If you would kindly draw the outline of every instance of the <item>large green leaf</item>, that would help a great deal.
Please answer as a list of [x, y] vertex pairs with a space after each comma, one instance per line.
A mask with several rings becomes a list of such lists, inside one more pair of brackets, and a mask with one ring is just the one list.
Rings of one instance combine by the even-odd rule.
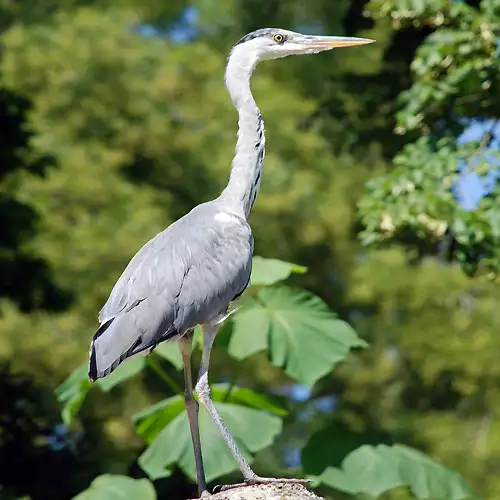
[[141, 356], [123, 362], [114, 372], [113, 372], [105, 377], [96, 381], [96, 383], [102, 390], [107, 392], [120, 383], [132, 377], [141, 371], [145, 364], [145, 357]]
[[[269, 412], [281, 417], [285, 416], [289, 413], [285, 407], [285, 402], [284, 398], [256, 392], [250, 389], [236, 386], [230, 387], [229, 384], [216, 384], [211, 387], [211, 396], [213, 401], [223, 402]], [[177, 395], [161, 401], [152, 406], [137, 413], [132, 417], [136, 426], [136, 430], [147, 443], [151, 443], [161, 431], [166, 426], [185, 410], [184, 397]]]
[[171, 363], [177, 370], [183, 370], [183, 363], [182, 358], [179, 347], [176, 343], [171, 343], [163, 342], [157, 345], [154, 352]]
[[367, 346], [365, 342], [359, 338], [350, 326], [335, 315], [321, 299], [309, 292], [282, 286], [264, 288], [233, 317], [233, 332], [229, 345], [229, 353], [237, 359], [242, 359], [268, 347], [270, 358], [273, 364], [284, 368], [287, 374], [310, 386], [327, 373], [339, 362], [345, 359], [351, 348]]
[[71, 373], [65, 381], [55, 390], [55, 394], [59, 402], [63, 403], [63, 408], [61, 413], [63, 422], [69, 425], [77, 414], [89, 391], [94, 385], [106, 392], [110, 390], [118, 384], [130, 378], [142, 370], [145, 362], [145, 357], [137, 357], [123, 363], [111, 374], [104, 378], [100, 379], [94, 384], [90, 383], [88, 377], [88, 362], [83, 363]]
[[423, 453], [402, 445], [386, 446], [388, 445], [370, 446], [365, 445], [350, 453], [343, 462], [341, 468], [328, 467], [317, 479], [321, 482], [333, 488], [353, 494], [363, 493], [375, 498], [392, 489], [403, 486], [407, 486], [417, 499], [441, 500], [462, 500], [478, 498], [466, 484], [460, 474], [442, 466]]
[[77, 495], [73, 500], [156, 500], [156, 493], [154, 487], [148, 480], [144, 479], [137, 480], [126, 476], [116, 475], [102, 475], [93, 480], [89, 488]]
[[148, 443], [151, 443], [157, 436], [168, 424], [185, 410], [184, 397], [177, 395], [163, 400], [150, 407], [143, 410], [137, 413], [132, 417], [135, 424], [137, 433]]
[[232, 387], [228, 384], [216, 384], [211, 387], [211, 393], [213, 401], [218, 401], [232, 403], [260, 410], [264, 410], [282, 417], [288, 414], [286, 407], [286, 399], [282, 397], [266, 394], [256, 392], [248, 388], [234, 386]]
[[258, 256], [254, 256], [252, 264], [251, 285], [257, 285], [268, 286], [287, 279], [292, 273], [302, 274], [308, 271], [306, 267], [291, 263], [275, 259], [268, 259]]
[[[182, 399], [176, 396], [162, 402], [162, 408], [157, 412], [138, 419], [138, 432], [149, 439], [159, 427], [164, 426], [147, 449], [139, 458], [139, 464], [152, 480], [169, 476], [175, 463], [189, 478], [196, 479], [194, 460], [188, 421], [186, 411], [176, 412]], [[215, 404], [222, 418], [232, 434], [245, 457], [251, 462], [252, 454], [270, 445], [281, 430], [282, 423], [280, 418], [262, 411], [236, 404], [217, 402]], [[206, 411], [201, 407], [199, 417], [200, 434], [203, 450], [206, 476], [208, 481], [235, 470], [237, 466], [225, 442]], [[154, 421], [155, 414], [158, 419], [156, 425]], [[167, 416], [167, 408], [171, 409]]]

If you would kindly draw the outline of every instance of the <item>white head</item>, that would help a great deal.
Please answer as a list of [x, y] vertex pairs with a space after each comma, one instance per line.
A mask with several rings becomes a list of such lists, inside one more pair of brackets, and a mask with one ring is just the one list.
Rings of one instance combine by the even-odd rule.
[[374, 42], [373, 40], [361, 38], [328, 36], [318, 36], [306, 35], [290, 31], [277, 28], [268, 28], [258, 30], [247, 35], [240, 40], [234, 47], [233, 52], [243, 52], [252, 59], [256, 63], [263, 60], [282, 58], [291, 55], [312, 54], [337, 48], [368, 44]]

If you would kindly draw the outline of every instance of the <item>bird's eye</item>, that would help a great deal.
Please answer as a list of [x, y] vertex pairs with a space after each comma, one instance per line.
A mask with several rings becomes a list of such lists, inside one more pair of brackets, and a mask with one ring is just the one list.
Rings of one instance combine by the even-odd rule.
[[283, 43], [285, 39], [284, 35], [280, 34], [275, 34], [274, 37], [273, 36], [275, 42], [279, 43]]

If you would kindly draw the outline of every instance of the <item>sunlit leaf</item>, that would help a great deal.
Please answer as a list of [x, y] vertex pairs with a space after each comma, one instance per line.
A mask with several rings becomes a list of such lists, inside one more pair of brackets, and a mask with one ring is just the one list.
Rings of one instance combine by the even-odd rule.
[[[175, 464], [191, 479], [196, 480], [195, 464], [187, 415], [185, 411], [175, 418], [161, 431], [153, 442], [139, 458], [139, 464], [152, 480], [169, 476]], [[220, 415], [235, 439], [241, 451], [248, 460], [252, 461], [252, 454], [270, 445], [281, 430], [282, 424], [280, 418], [257, 410], [234, 404], [217, 402], [215, 403]], [[199, 422], [200, 432], [207, 482], [235, 470], [237, 466], [225, 442], [206, 411], [200, 407]]]
[[402, 486], [407, 486], [417, 499], [442, 500], [465, 500], [478, 498], [466, 484], [460, 474], [446, 468], [419, 451], [402, 445], [387, 446], [380, 445], [375, 447], [369, 446], [362, 446], [348, 455], [342, 463], [342, 468], [329, 467], [317, 478], [319, 482], [323, 483], [333, 488], [353, 494], [365, 494], [375, 498], [392, 489]]
[[[137, 432], [146, 442], [151, 443], [162, 430], [166, 426], [179, 415], [185, 411], [184, 397], [177, 395], [172, 397], [165, 399], [135, 414], [133, 417]], [[223, 402], [269, 412], [281, 417], [287, 415], [284, 398], [256, 392], [250, 389], [236, 386], [230, 387], [229, 384], [216, 384], [211, 387], [211, 394], [213, 401]]]
[[255, 298], [248, 302], [234, 317], [233, 333], [229, 345], [229, 353], [237, 359], [241, 359], [268, 347], [270, 360], [277, 366], [283, 367], [287, 374], [310, 386], [327, 373], [331, 371], [335, 365], [346, 358], [350, 350], [355, 347], [363, 347], [367, 344], [360, 339], [349, 325], [338, 318], [320, 298], [308, 292], [281, 286], [262, 289]]
[[286, 416], [288, 413], [285, 398], [256, 392], [248, 388], [238, 387], [230, 387], [229, 384], [216, 384], [211, 387], [212, 400], [216, 401], [227, 402], [262, 410], [268, 411], [279, 416]]
[[137, 480], [126, 476], [118, 475], [103, 475], [96, 478], [87, 489], [76, 496], [73, 500], [156, 500], [156, 493], [154, 487], [148, 480], [144, 479]]
[[268, 259], [258, 256], [253, 257], [251, 280], [251, 285], [271, 285], [286, 279], [293, 273], [302, 274], [308, 271], [306, 267], [291, 263], [275, 259]]

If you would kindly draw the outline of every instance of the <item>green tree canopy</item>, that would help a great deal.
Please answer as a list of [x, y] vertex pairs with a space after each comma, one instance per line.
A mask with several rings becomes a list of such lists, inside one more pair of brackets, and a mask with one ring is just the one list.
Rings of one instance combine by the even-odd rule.
[[[401, 488], [385, 495], [392, 499], [425, 494], [404, 473], [420, 464], [426, 479], [427, 459], [388, 446], [396, 442], [426, 452], [441, 465], [429, 467], [448, 480], [453, 468], [484, 498], [499, 497], [498, 373], [495, 365], [498, 283], [465, 276], [480, 271], [493, 279], [498, 269], [498, 183], [492, 182], [490, 194], [471, 210], [454, 190], [467, 169], [495, 181], [497, 149], [494, 130], [498, 112], [498, 62], [499, 8], [497, 0], [450, 2], [442, 0], [244, 1], [107, 1], [59, 0], [0, 2], [2, 52], [0, 62], [0, 116], [5, 124], [0, 133], [0, 195], [2, 226], [0, 237], [0, 361], [10, 363], [0, 374], [0, 384], [12, 395], [2, 414], [7, 422], [29, 422], [10, 431], [9, 457], [1, 449], [0, 462], [32, 463], [23, 475], [0, 476], [0, 494], [10, 498], [54, 499], [53, 484], [58, 484], [61, 498], [71, 498], [94, 482], [83, 498], [98, 498], [125, 475], [144, 477], [136, 461], [150, 441], [144, 428], [169, 431], [183, 419], [178, 355], [166, 346], [147, 362], [142, 360], [89, 393], [84, 368], [58, 392], [69, 427], [62, 427], [52, 391], [85, 361], [98, 310], [127, 262], [145, 241], [196, 205], [217, 195], [227, 181], [238, 121], [222, 82], [227, 51], [245, 32], [264, 26], [280, 26], [306, 32], [367, 36], [378, 42], [368, 47], [261, 64], [253, 79], [253, 91], [265, 118], [268, 143], [263, 184], [252, 218], [257, 254], [298, 264], [292, 269], [282, 263], [263, 271], [237, 317], [220, 332], [213, 358], [213, 382], [230, 384], [232, 401], [225, 400], [227, 389], [218, 390], [220, 404], [256, 411], [264, 409], [274, 425], [260, 445], [245, 443], [257, 469], [269, 475], [290, 471], [320, 476], [323, 495], [339, 498], [353, 490], [351, 477], [358, 477], [358, 460], [403, 465], [397, 478], [392, 467], [378, 477], [377, 492], [396, 482]], [[159, 497], [186, 498], [192, 493], [188, 464], [169, 450], [169, 477], [154, 484]], [[478, 143], [463, 143], [462, 134], [471, 123], [488, 125]], [[148, 483], [129, 480], [125, 487], [153, 495]], [[175, 398], [176, 415], [154, 405]], [[245, 345], [256, 317], [262, 327]], [[274, 287], [274, 280], [289, 278], [285, 288]], [[368, 349], [347, 352], [367, 341]]]

